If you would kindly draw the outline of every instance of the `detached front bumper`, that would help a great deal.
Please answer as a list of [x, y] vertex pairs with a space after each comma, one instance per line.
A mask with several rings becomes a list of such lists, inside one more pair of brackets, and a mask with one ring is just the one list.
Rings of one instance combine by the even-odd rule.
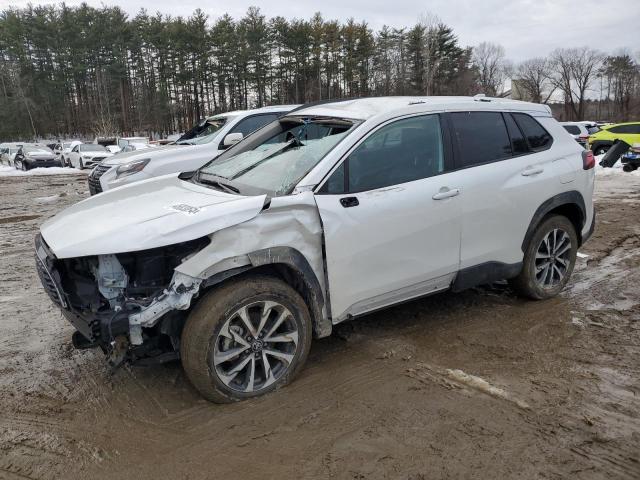
[[60, 272], [56, 265], [56, 258], [39, 234], [35, 241], [36, 253], [35, 258], [38, 275], [45, 290], [53, 302], [60, 308], [63, 315], [86, 340], [85, 346], [100, 346], [104, 351], [108, 350], [111, 339], [118, 335], [128, 334], [129, 327], [128, 312], [101, 311], [91, 311], [78, 304], [69, 293], [65, 292]]
[[[190, 308], [193, 297], [198, 295], [202, 280], [177, 272], [173, 263], [169, 267], [170, 275], [162, 283], [156, 284], [157, 277], [146, 278], [140, 275], [141, 269], [154, 271], [153, 264], [160, 259], [163, 265], [166, 258], [181, 259], [209, 243], [208, 237], [173, 246], [169, 246], [163, 251], [153, 250], [138, 252], [134, 255], [143, 255], [140, 268], [132, 268], [133, 254], [122, 254], [121, 260], [132, 270], [127, 274], [116, 255], [101, 255], [68, 259], [58, 259], [40, 235], [35, 240], [37, 271], [43, 286], [51, 299], [61, 310], [64, 316], [77, 330], [73, 337], [73, 343], [76, 348], [100, 347], [107, 355], [111, 365], [119, 365], [126, 359], [133, 361], [143, 358], [178, 358], [179, 338], [184, 320], [184, 312]], [[152, 280], [154, 285], [148, 290], [141, 284]], [[132, 278], [135, 271], [139, 275]]]

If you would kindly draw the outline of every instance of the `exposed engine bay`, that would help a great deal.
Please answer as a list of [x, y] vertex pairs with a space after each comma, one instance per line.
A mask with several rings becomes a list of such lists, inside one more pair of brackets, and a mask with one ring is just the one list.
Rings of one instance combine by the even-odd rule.
[[173, 245], [135, 252], [62, 259], [57, 259], [49, 249], [42, 238], [38, 237], [36, 241], [36, 261], [42, 282], [53, 301], [61, 307], [64, 315], [78, 329], [73, 338], [74, 346], [81, 348], [99, 347], [107, 354], [110, 364], [116, 366], [127, 360], [133, 361], [142, 359], [171, 360], [178, 357], [180, 333], [184, 322], [184, 311], [190, 306], [192, 298], [198, 294], [201, 280], [173, 271], [176, 267], [210, 243], [210, 237], [205, 237]]

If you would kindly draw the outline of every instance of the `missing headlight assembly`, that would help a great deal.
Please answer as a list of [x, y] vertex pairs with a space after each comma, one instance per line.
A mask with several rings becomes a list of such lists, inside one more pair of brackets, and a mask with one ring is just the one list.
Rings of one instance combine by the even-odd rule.
[[135, 252], [62, 259], [57, 259], [39, 235], [36, 239], [36, 261], [39, 275], [47, 293], [62, 310], [64, 315], [79, 331], [74, 334], [73, 343], [78, 348], [99, 347], [106, 353], [111, 364], [117, 366], [124, 361], [156, 358], [160, 360], [176, 358], [182, 324], [181, 311], [188, 308], [199, 290], [200, 280], [174, 271], [176, 267], [210, 243], [207, 237], [168, 246]]

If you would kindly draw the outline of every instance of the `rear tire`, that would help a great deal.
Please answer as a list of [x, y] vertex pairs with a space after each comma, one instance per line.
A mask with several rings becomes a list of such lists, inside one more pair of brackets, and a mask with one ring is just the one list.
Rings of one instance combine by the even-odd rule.
[[578, 239], [573, 225], [566, 217], [559, 215], [552, 215], [547, 217], [539, 224], [527, 246], [524, 256], [523, 267], [519, 275], [509, 282], [513, 289], [520, 295], [536, 300], [548, 299], [557, 295], [566, 285], [574, 269], [578, 246]]
[[278, 278], [260, 275], [233, 280], [206, 294], [190, 313], [182, 334], [181, 345], [182, 364], [187, 376], [195, 387], [206, 399], [218, 403], [228, 403], [262, 395], [289, 383], [302, 368], [309, 352], [312, 335], [312, 325], [309, 311], [302, 297], [290, 286]]
[[598, 156], [606, 154], [609, 148], [609, 147], [602, 145], [598, 146], [594, 149], [594, 156]]

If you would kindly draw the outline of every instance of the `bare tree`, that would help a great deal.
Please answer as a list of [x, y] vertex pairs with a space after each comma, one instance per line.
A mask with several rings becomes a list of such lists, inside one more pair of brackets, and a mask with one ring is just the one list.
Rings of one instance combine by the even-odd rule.
[[487, 42], [483, 42], [473, 49], [472, 62], [477, 71], [477, 80], [482, 92], [491, 96], [495, 96], [502, 92], [507, 74], [511, 65], [505, 59], [505, 49], [500, 45]]
[[547, 103], [557, 88], [551, 84], [551, 71], [548, 59], [538, 57], [527, 60], [519, 64], [516, 70], [516, 77], [514, 81], [519, 89], [525, 94], [528, 100], [537, 103]]
[[586, 94], [597, 74], [604, 57], [600, 52], [586, 47], [567, 49], [558, 49], [551, 53], [550, 61], [552, 73], [551, 78], [552, 84], [563, 93], [568, 116], [575, 120], [581, 120], [584, 115]]
[[423, 84], [425, 87], [425, 95], [432, 95], [434, 79], [439, 65], [440, 59], [437, 54], [438, 45], [437, 28], [441, 24], [441, 20], [437, 16], [430, 13], [420, 15], [418, 23], [424, 30], [425, 33], [421, 50], [421, 54], [424, 60]]

